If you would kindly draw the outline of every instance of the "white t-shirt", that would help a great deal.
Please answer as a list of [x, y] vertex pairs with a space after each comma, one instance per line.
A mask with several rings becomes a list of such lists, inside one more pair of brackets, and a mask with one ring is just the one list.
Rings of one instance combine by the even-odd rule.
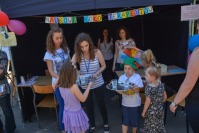
[[[141, 105], [141, 98], [139, 94], [140, 93], [136, 93], [133, 95], [128, 95], [122, 94], [122, 105], [128, 107], [137, 107]], [[143, 83], [140, 75], [136, 73], [134, 73], [128, 80], [128, 76], [127, 78], [126, 74], [121, 75], [119, 78], [118, 82], [124, 82], [128, 81], [126, 82], [130, 83], [137, 85], [140, 89], [141, 88], [143, 87]]]
[[101, 51], [103, 56], [105, 60], [111, 60], [113, 58], [113, 54], [111, 46], [112, 46], [112, 44], [110, 41], [109, 43], [101, 42], [100, 46], [101, 44], [100, 51]]
[[[68, 57], [69, 53], [69, 50], [66, 51], [68, 52], [64, 52], [64, 50], [60, 48], [55, 51], [55, 55], [54, 55], [48, 51], [46, 52], [44, 57], [44, 61], [51, 60], [53, 64], [53, 71], [57, 74], [59, 75], [59, 72], [64, 62], [68, 60], [69, 56]], [[56, 82], [56, 78], [52, 77], [52, 84]]]

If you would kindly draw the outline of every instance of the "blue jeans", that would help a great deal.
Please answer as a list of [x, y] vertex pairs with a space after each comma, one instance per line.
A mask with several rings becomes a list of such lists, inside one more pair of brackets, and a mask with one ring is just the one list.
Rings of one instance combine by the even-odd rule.
[[59, 106], [59, 109], [58, 118], [59, 116], [58, 120], [59, 118], [60, 130], [64, 130], [64, 124], [62, 120], [63, 120], [63, 115], [64, 105], [64, 101], [60, 93], [59, 88], [56, 88], [55, 93]]
[[[11, 107], [10, 98], [10, 94], [6, 94], [6, 96], [0, 97], [0, 104], [3, 111], [3, 113], [5, 117], [5, 129], [6, 133], [13, 133], [16, 127], [15, 121], [14, 119], [14, 115]], [[1, 119], [0, 122], [0, 128], [3, 128], [3, 125]]]

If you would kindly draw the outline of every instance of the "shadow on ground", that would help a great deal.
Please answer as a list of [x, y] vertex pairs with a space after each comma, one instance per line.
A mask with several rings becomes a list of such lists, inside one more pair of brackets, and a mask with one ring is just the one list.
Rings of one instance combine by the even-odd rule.
[[[52, 110], [49, 109], [43, 109], [43, 108], [38, 111], [41, 124], [41, 128], [39, 128], [35, 115], [31, 117], [31, 122], [22, 122], [21, 113], [18, 105], [16, 100], [15, 99], [13, 109], [15, 117], [15, 119], [17, 127], [16, 131], [13, 133], [60, 133], [57, 120], [56, 121], [56, 116], [53, 108]], [[111, 133], [121, 133], [121, 120], [122, 118], [121, 113], [121, 109], [119, 106], [119, 100], [112, 101], [111, 99], [114, 95], [113, 91], [107, 90], [106, 91], [106, 95], [105, 99], [107, 107], [108, 112], [109, 122]], [[186, 123], [185, 119], [186, 114], [185, 113], [182, 109], [178, 109], [176, 118], [173, 113], [171, 113], [168, 109], [167, 114], [166, 129], [167, 133], [186, 133]], [[97, 129], [95, 133], [103, 133], [103, 124], [102, 119], [95, 101], [95, 109], [96, 123], [96, 127]], [[1, 109], [0, 113], [1, 113], [1, 120], [4, 122], [4, 116]], [[144, 121], [141, 117], [140, 126], [141, 127], [143, 127], [143, 123]], [[193, 133], [190, 128], [189, 126], [190, 132], [191, 133]]]

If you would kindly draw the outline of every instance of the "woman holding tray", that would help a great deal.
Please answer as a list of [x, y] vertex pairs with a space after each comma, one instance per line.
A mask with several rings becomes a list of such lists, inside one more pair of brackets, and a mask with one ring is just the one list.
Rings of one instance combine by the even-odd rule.
[[[90, 92], [86, 101], [85, 100], [85, 105], [87, 108], [88, 115], [89, 119], [90, 125], [89, 133], [94, 133], [96, 129], [94, 112], [93, 99], [93, 93], [95, 94], [100, 111], [101, 114], [103, 119], [104, 127], [104, 131], [105, 133], [109, 133], [109, 129], [108, 122], [107, 112], [104, 99], [104, 93], [105, 89], [104, 82], [102, 75], [102, 73], [106, 67], [106, 65], [102, 54], [99, 50], [94, 48], [93, 42], [91, 38], [88, 34], [84, 33], [81, 33], [77, 35], [75, 42], [75, 53], [72, 58], [72, 61], [74, 64], [79, 63], [80, 69], [80, 74], [83, 75], [88, 75], [88, 74], [92, 75], [95, 80], [93, 85], [91, 88]], [[86, 86], [81, 86], [84, 90], [88, 87]]]

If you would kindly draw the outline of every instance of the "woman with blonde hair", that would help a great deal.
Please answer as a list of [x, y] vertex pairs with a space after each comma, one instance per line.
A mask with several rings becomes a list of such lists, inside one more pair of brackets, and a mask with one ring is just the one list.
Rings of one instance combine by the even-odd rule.
[[151, 66], [156, 66], [157, 68], [157, 62], [155, 57], [153, 53], [150, 49], [149, 49], [145, 51], [141, 54], [140, 58], [143, 68], [147, 68]]

